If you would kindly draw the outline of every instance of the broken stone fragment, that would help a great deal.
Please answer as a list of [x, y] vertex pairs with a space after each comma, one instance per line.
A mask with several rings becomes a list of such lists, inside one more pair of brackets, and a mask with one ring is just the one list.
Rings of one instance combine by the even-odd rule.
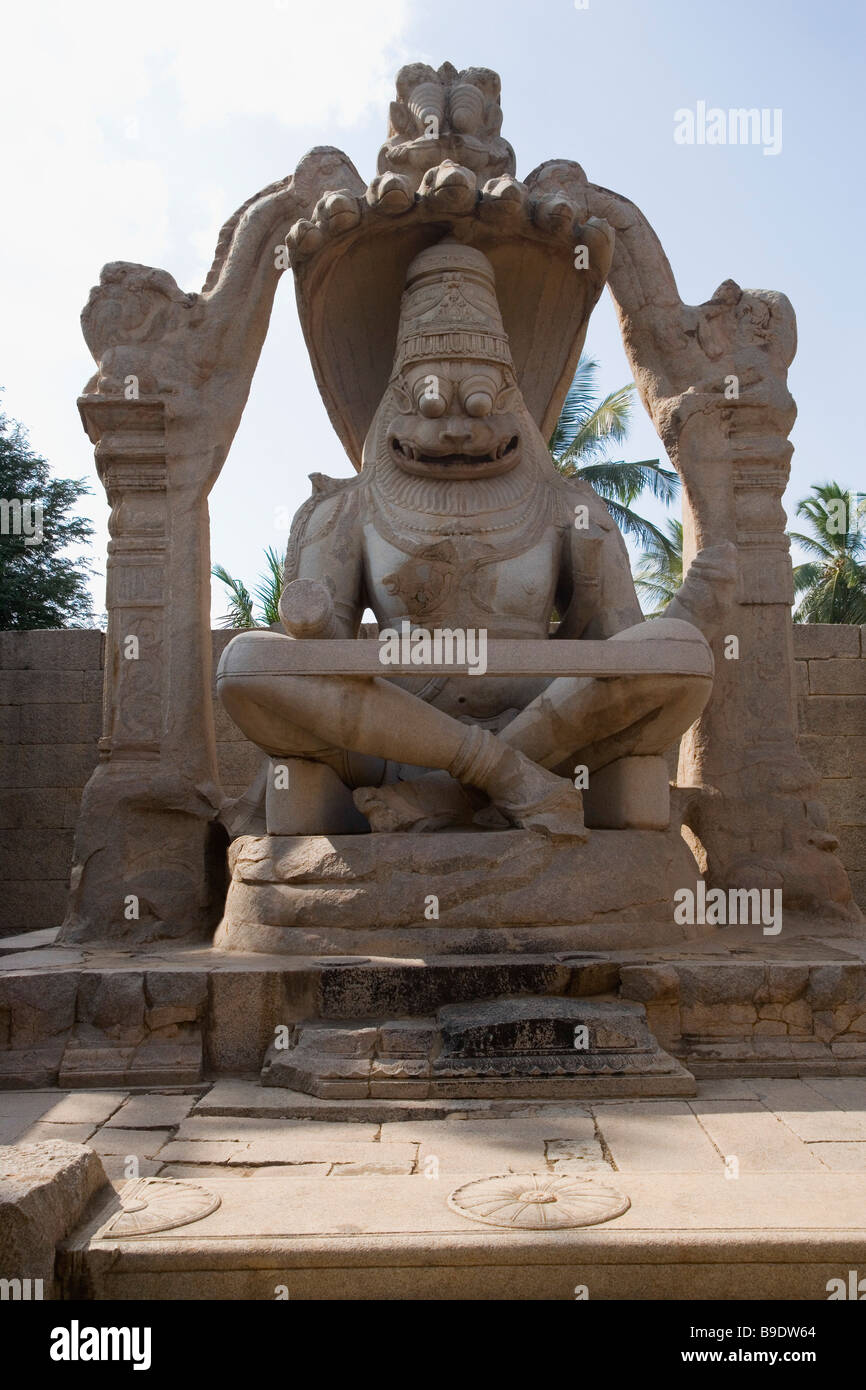
[[[0, 1276], [10, 1280], [31, 1280], [30, 1297], [55, 1298], [54, 1265], [56, 1247], [78, 1224], [92, 1198], [107, 1184], [108, 1180], [99, 1157], [84, 1145], [58, 1141], [0, 1148]], [[34, 1291], [34, 1280], [42, 1280], [41, 1294]]]

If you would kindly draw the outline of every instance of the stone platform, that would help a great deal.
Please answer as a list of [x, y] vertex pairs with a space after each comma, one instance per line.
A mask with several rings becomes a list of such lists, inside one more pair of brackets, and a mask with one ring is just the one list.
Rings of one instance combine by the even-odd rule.
[[[44, 934], [4, 941], [0, 955], [0, 1087], [27, 1089], [35, 1086], [108, 1087], [194, 1085], [215, 1077], [258, 1077], [277, 1030], [318, 1021], [344, 1026], [363, 1022], [429, 1018], [444, 1006], [492, 1001], [556, 999], [641, 1005], [654, 1042], [694, 1076], [866, 1076], [866, 943], [858, 935], [860, 925], [786, 916], [782, 934], [765, 938], [758, 928], [720, 928], [702, 940], [648, 950], [565, 951], [543, 954], [394, 958], [246, 954], [162, 942], [136, 948], [56, 946]], [[321, 1101], [301, 1098], [338, 1117], [365, 1113], [365, 1099]], [[378, 1099], [377, 1115], [409, 1102]], [[414, 1100], [420, 1114], [448, 1099]], [[619, 1084], [608, 1072], [609, 1095]]]
[[648, 1029], [642, 1005], [623, 1001], [530, 996], [441, 1006], [434, 1016], [337, 1024], [324, 1020], [298, 1024], [284, 1046], [281, 1038], [269, 1047], [262, 1072], [262, 1085], [293, 1088], [318, 1097], [364, 1099], [561, 1098], [606, 1095], [693, 1095], [695, 1087], [693, 1076], [660, 1047]]
[[[119, 1211], [111, 1190], [62, 1245], [58, 1263], [61, 1296], [92, 1299], [275, 1299], [344, 1299], [784, 1299], [827, 1300], [829, 1282], [866, 1270], [866, 1091], [859, 1078], [700, 1081], [696, 1098], [514, 1107], [471, 1101], [449, 1119], [351, 1123], [266, 1119], [256, 1110], [279, 1099], [251, 1082], [223, 1081], [201, 1093], [43, 1092], [0, 1094], [0, 1139], [10, 1144], [72, 1139], [98, 1152], [119, 1191], [139, 1191], [141, 1179], [152, 1178], [180, 1189], [157, 1200], [145, 1217], [199, 1216], [181, 1225], [129, 1232], [106, 1230]], [[490, 1224], [488, 1204], [472, 1205], [473, 1194], [503, 1184], [563, 1200], [565, 1219], [592, 1217], [591, 1225], [558, 1227], [544, 1218], [557, 1204], [540, 1204], [535, 1227], [520, 1225], [507, 1201], [500, 1224]], [[125, 1182], [131, 1156], [141, 1178]]]
[[230, 884], [224, 916], [215, 939], [216, 949], [305, 955], [332, 954], [412, 957], [515, 952], [614, 949], [668, 945], [705, 935], [713, 929], [675, 924], [671, 906], [677, 889], [695, 885], [700, 872], [677, 827], [667, 830], [594, 830], [586, 842], [554, 842], [533, 831], [443, 832], [426, 835], [247, 836], [234, 840], [229, 849]]

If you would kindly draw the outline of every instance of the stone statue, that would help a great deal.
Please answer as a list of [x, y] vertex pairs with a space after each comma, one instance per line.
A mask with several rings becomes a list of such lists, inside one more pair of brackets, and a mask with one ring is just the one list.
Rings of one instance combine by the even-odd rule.
[[[77, 821], [65, 942], [214, 938], [225, 949], [424, 955], [435, 935], [448, 951], [573, 950], [578, 944], [659, 942], [670, 927], [672, 892], [700, 872], [713, 887], [782, 891], [786, 910], [860, 922], [815, 775], [798, 750], [791, 615], [792, 577], [783, 506], [795, 409], [786, 378], [796, 347], [796, 318], [785, 296], [724, 281], [706, 303], [684, 304], [654, 228], [628, 198], [592, 182], [573, 159], [550, 159], [519, 179], [513, 147], [501, 135], [500, 78], [488, 68], [411, 63], [400, 71], [375, 174], [368, 182], [339, 149], [315, 146], [293, 171], [247, 200], [221, 229], [210, 274], [199, 292], [184, 293], [166, 271], [117, 261], [105, 267], [81, 320], [97, 368], [78, 404], [110, 504], [103, 738]], [[289, 267], [315, 380], [332, 423], [359, 476], [345, 482], [319, 478], [292, 531], [281, 610], [285, 631], [239, 636], [224, 653], [218, 688], [228, 711], [267, 755], [258, 783], [236, 801], [220, 784], [212, 701], [207, 500], [240, 422], [279, 281]], [[593, 491], [557, 474], [545, 449], [582, 352], [590, 312], [608, 284], [638, 392], [683, 483], [685, 583], [662, 619], [642, 623], [622, 540]], [[480, 633], [493, 644], [486, 675], [379, 664], [385, 644], [355, 640], [368, 606], [382, 629]], [[665, 754], [683, 733], [673, 814]], [[418, 922], [426, 895], [439, 895], [438, 929]], [[225, 833], [232, 881], [225, 896]], [[124, 659], [133, 634], [140, 659]]]
[[[492, 266], [483, 252], [447, 237], [414, 257], [407, 272], [392, 374], [365, 441], [361, 474], [345, 482], [313, 475], [314, 495], [297, 514], [290, 538], [280, 612], [286, 633], [252, 631], [232, 640], [218, 671], [218, 691], [227, 711], [248, 737], [271, 756], [324, 764], [338, 775], [375, 831], [410, 831], [466, 825], [533, 829], [554, 839], [585, 839], [580, 793], [572, 779], [577, 765], [592, 774], [617, 760], [662, 755], [701, 713], [712, 687], [712, 658], [700, 625], [711, 622], [721, 593], [734, 581], [733, 547], [722, 545], [701, 553], [664, 620], [643, 623], [624, 543], [606, 508], [587, 484], [560, 476], [521, 395], [497, 299]], [[408, 621], [414, 629], [474, 632], [511, 642], [547, 638], [553, 609], [562, 616], [552, 640], [589, 638], [641, 643], [647, 654], [645, 673], [612, 678], [449, 675], [442, 666], [418, 676], [372, 677], [293, 675], [280, 667], [292, 638], [353, 638], [369, 605], [382, 631]], [[705, 674], [661, 675], [651, 667], [653, 644], [671, 637], [706, 649]], [[345, 828], [340, 822], [318, 827], [322, 833]]]

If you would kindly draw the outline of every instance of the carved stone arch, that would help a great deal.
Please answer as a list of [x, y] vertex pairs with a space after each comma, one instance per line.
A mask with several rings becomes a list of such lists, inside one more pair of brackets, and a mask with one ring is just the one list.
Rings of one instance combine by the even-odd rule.
[[[290, 256], [319, 387], [349, 453], [359, 465], [365, 418], [381, 381], [381, 345], [354, 400], [340, 395], [339, 338], [311, 309], [307, 289], [369, 237], [405, 248], [449, 235], [479, 246], [496, 265], [517, 373], [526, 376], [528, 403], [543, 430], [553, 425], [576, 363], [590, 313], [608, 276], [628, 357], [644, 403], [684, 483], [688, 552], [731, 542], [739, 558], [739, 592], [715, 644], [717, 682], [710, 706], [683, 746], [681, 780], [695, 788], [687, 818], [705, 850], [710, 879], [720, 884], [783, 887], [788, 907], [852, 917], [851, 893], [818, 799], [815, 775], [797, 753], [792, 686], [791, 571], [781, 498], [787, 481], [795, 410], [785, 379], [796, 346], [795, 316], [785, 296], [724, 282], [705, 305], [683, 305], [661, 244], [640, 210], [619, 195], [589, 183], [579, 164], [551, 160], [519, 182], [512, 148], [500, 136], [499, 80], [489, 69], [404, 68], [377, 174], [368, 186], [340, 150], [317, 146], [290, 177], [276, 181], [242, 205], [220, 231], [214, 262], [200, 294], [184, 294], [166, 271], [120, 262], [107, 266], [81, 318], [98, 369], [78, 403], [112, 509], [107, 581], [108, 629], [101, 761], [85, 790], [76, 835], [66, 940], [204, 936], [221, 911], [222, 869], [210, 849], [224, 798], [218, 786], [210, 684], [208, 497], [238, 426], [270, 319], [275, 289]], [[547, 268], [558, 278], [540, 317], [525, 286]], [[140, 637], [137, 669], [123, 667], [125, 637]], [[582, 280], [570, 279], [578, 247], [589, 253]], [[521, 303], [537, 316], [521, 343]], [[739, 637], [739, 661], [727, 660], [724, 637]], [[129, 896], [140, 904], [138, 917], [123, 915]], [[436, 138], [427, 143], [431, 113], [437, 120]]]

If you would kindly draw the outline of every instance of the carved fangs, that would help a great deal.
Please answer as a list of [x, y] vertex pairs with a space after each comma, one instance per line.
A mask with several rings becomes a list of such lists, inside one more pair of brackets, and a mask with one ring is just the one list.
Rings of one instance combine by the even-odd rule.
[[410, 441], [393, 438], [392, 447], [403, 459], [415, 463], [431, 466], [450, 467], [468, 467], [492, 465], [516, 454], [519, 447], [518, 435], [513, 435], [490, 452], [483, 453], [437, 454], [424, 453], [415, 447]]

